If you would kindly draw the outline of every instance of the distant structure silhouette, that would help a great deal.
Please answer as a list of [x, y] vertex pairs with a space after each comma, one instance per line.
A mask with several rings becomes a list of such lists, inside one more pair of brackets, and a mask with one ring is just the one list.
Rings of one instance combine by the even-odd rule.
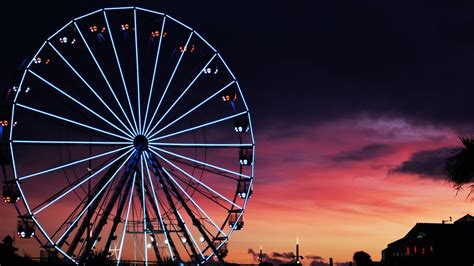
[[370, 255], [366, 252], [362, 251], [356, 251], [353, 256], [353, 260], [355, 261], [357, 266], [370, 266], [374, 265]]
[[474, 217], [468, 214], [452, 223], [448, 223], [444, 221], [441, 223], [418, 223], [408, 232], [406, 236], [394, 242], [388, 244], [387, 248], [382, 251], [382, 265], [390, 266], [401, 265], [407, 266], [424, 265], [474, 265], [474, 253], [473, 249], [474, 229]]

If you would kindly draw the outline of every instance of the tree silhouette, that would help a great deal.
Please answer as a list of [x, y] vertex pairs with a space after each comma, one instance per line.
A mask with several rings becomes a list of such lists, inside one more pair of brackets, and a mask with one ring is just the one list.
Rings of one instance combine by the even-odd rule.
[[453, 184], [455, 188], [459, 190], [466, 186], [472, 188], [474, 180], [474, 137], [465, 138], [467, 137], [459, 137], [462, 146], [458, 148], [458, 150], [456, 154], [446, 159], [445, 170], [447, 177], [448, 181]]
[[355, 261], [357, 266], [372, 266], [373, 264], [371, 257], [369, 254], [363, 251], [356, 251], [353, 256], [353, 260]]
[[99, 250], [101, 251], [94, 251], [88, 259], [86, 264], [91, 266], [108, 265], [112, 265], [112, 261], [110, 256], [107, 251], [103, 250]]

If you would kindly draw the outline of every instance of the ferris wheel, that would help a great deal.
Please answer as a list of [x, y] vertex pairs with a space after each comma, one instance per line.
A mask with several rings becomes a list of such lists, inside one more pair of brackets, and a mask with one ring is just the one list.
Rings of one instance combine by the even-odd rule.
[[72, 20], [47, 39], [34, 56], [16, 85], [11, 117], [16, 125], [9, 127], [9, 143], [14, 181], [17, 191], [10, 189], [9, 201], [16, 204], [19, 215], [19, 235], [24, 238], [35, 237], [51, 257], [69, 260], [75, 263], [86, 261], [95, 253], [103, 252], [118, 263], [125, 261], [163, 262], [168, 261], [190, 261], [203, 263], [211, 259], [222, 261], [227, 254], [227, 244], [234, 231], [243, 229], [245, 208], [252, 193], [255, 146], [250, 113], [237, 79], [216, 49], [192, 28], [166, 14], [137, 7], [119, 7], [98, 10]]

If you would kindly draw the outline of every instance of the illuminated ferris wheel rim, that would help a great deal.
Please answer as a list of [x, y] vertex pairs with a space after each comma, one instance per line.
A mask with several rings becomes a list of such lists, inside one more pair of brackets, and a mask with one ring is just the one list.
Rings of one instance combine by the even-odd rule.
[[[150, 166], [155, 162], [150, 157], [156, 157], [174, 165], [159, 153], [165, 153], [195, 163], [199, 163], [216, 170], [239, 176], [249, 180], [246, 192], [242, 194], [245, 201], [239, 207], [234, 200], [225, 199], [241, 210], [236, 222], [220, 245], [212, 248], [213, 252], [207, 256], [200, 254], [202, 258], [201, 263], [209, 260], [229, 239], [243, 214], [251, 194], [254, 171], [255, 145], [252, 125], [249, 110], [238, 81], [219, 53], [197, 32], [187, 25], [164, 13], [138, 7], [113, 7], [96, 10], [72, 20], [48, 38], [42, 45], [24, 71], [13, 101], [11, 121], [15, 121], [15, 111], [17, 107], [95, 131], [120, 139], [119, 141], [102, 142], [70, 141], [19, 140], [14, 138], [14, 127], [10, 128], [9, 140], [15, 180], [30, 218], [50, 244], [66, 258], [77, 263], [77, 260], [57, 246], [59, 241], [53, 241], [35, 216], [40, 212], [53, 204], [53, 202], [35, 210], [29, 206], [26, 196], [21, 185], [21, 181], [56, 170], [50, 169], [37, 173], [18, 177], [13, 145], [30, 144], [53, 145], [122, 145], [115, 152], [121, 151], [122, 155], [113, 162], [117, 162], [121, 159], [127, 157], [118, 169], [122, 169], [134, 157], [140, 157], [134, 165], [147, 164], [146, 160], [150, 160]], [[190, 31], [184, 50], [185, 52], [192, 36], [196, 36], [201, 40], [214, 52], [213, 56], [170, 108], [174, 107], [202, 74], [210, 74], [209, 64], [217, 58], [223, 63], [233, 80], [203, 102], [179, 117], [178, 120], [184, 118], [209, 100], [218, 96], [230, 86], [235, 86], [246, 110], [226, 117], [205, 123], [195, 127], [165, 135], [159, 134], [176, 122], [174, 121], [166, 126], [158, 128], [160, 123], [170, 110], [164, 114], [157, 123], [153, 123], [161, 103], [185, 53], [181, 50], [181, 55], [159, 103], [154, 112], [149, 113], [153, 84], [150, 89], [144, 120], [142, 118], [140, 109], [143, 105], [138, 97], [138, 105], [139, 110], [136, 116], [127, 93], [132, 119], [126, 115], [125, 106], [122, 110], [126, 121], [122, 121], [112, 110], [108, 108], [120, 124], [113, 124], [90, 108], [66, 93], [30, 69], [33, 64], [38, 64], [38, 56], [45, 47], [51, 47], [92, 92], [100, 99], [92, 87], [57, 50], [52, 42], [66, 27], [73, 25], [78, 31], [82, 40], [112, 92], [115, 90], [108, 83], [107, 78], [89, 46], [77, 23], [92, 15], [103, 12], [119, 68], [122, 71], [107, 17], [107, 11], [115, 11], [117, 10], [133, 10], [136, 27], [140, 26], [136, 22], [137, 11], [151, 13], [163, 17], [162, 33], [165, 26], [165, 20], [170, 19]], [[78, 122], [20, 103], [19, 95], [22, 90], [25, 77], [29, 74], [35, 76], [97, 117], [113, 127], [121, 133], [113, 133]], [[235, 132], [244, 133], [248, 130], [251, 136], [251, 143], [220, 144], [216, 143], [172, 143], [162, 142], [164, 139], [215, 124], [240, 118], [245, 117], [249, 120], [242, 125], [235, 125]], [[251, 166], [251, 174], [247, 175], [204, 162], [199, 161], [166, 150], [165, 147], [238, 148], [250, 149], [250, 153], [240, 157], [240, 164]], [[137, 79], [139, 79], [139, 71], [137, 37], [137, 30], [135, 30], [135, 48], [137, 64]], [[155, 73], [160, 51], [158, 47], [155, 66]], [[188, 194], [180, 187], [193, 203], [196, 204]], [[61, 43], [69, 41], [61, 36]], [[171, 175], [163, 168], [161, 169], [172, 179]], [[125, 86], [124, 75], [120, 73]], [[212, 189], [203, 183], [199, 183], [207, 188]], [[159, 48], [163, 38], [161, 34]], [[130, 202], [133, 194], [133, 187], [130, 197]], [[117, 171], [109, 182], [115, 178]], [[153, 75], [152, 85], [156, 76]], [[177, 181], [171, 180], [178, 186]], [[147, 124], [147, 117], [151, 118]], [[24, 89], [27, 93], [29, 88]], [[139, 81], [136, 82], [140, 88]], [[61, 239], [67, 235], [64, 234]], [[221, 196], [218, 192], [213, 191]]]

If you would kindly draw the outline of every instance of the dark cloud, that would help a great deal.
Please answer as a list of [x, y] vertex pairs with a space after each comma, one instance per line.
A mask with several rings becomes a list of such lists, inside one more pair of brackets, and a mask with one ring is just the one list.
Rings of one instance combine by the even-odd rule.
[[321, 257], [316, 255], [309, 255], [305, 256], [306, 259], [315, 260], [319, 260], [323, 261], [325, 260]]
[[471, 74], [474, 70], [474, 36], [474, 2], [450, 1], [379, 1], [375, 0], [342, 2], [338, 1], [309, 1], [292, 4], [285, 1], [244, 1], [230, 8], [220, 1], [196, 1], [187, 3], [186, 8], [174, 1], [162, 1], [158, 4], [142, 0], [104, 0], [85, 3], [81, 1], [71, 2], [34, 2], [26, 6], [20, 1], [9, 2], [8, 11], [0, 19], [1, 25], [9, 25], [15, 20], [15, 27], [4, 27], [2, 34], [11, 41], [3, 42], [4, 53], [1, 62], [0, 88], [5, 89], [9, 84], [10, 73], [17, 69], [26, 56], [31, 56], [47, 37], [65, 23], [75, 17], [104, 6], [137, 5], [166, 12], [194, 27], [222, 53], [239, 79], [253, 113], [255, 123], [265, 129], [274, 124], [290, 127], [296, 124], [306, 125], [364, 114], [375, 116], [401, 117], [415, 122], [458, 126], [471, 124], [470, 118], [474, 116], [474, 107], [470, 101], [474, 96], [474, 78]]
[[389, 174], [401, 173], [408, 174], [413, 174], [423, 178], [438, 179], [445, 179], [443, 170], [446, 159], [452, 155], [456, 148], [452, 147], [444, 147], [439, 149], [431, 150], [426, 150], [413, 153], [408, 160], [404, 161], [399, 165], [393, 169], [389, 170]]
[[285, 252], [281, 253], [277, 252], [273, 252], [272, 255], [272, 257], [276, 258], [291, 259], [295, 258], [295, 254], [292, 252]]
[[361, 148], [361, 149], [345, 151], [339, 153], [333, 156], [332, 159], [339, 162], [344, 161], [362, 161], [374, 159], [388, 154], [394, 152], [394, 148], [388, 145], [384, 144], [371, 144]]

